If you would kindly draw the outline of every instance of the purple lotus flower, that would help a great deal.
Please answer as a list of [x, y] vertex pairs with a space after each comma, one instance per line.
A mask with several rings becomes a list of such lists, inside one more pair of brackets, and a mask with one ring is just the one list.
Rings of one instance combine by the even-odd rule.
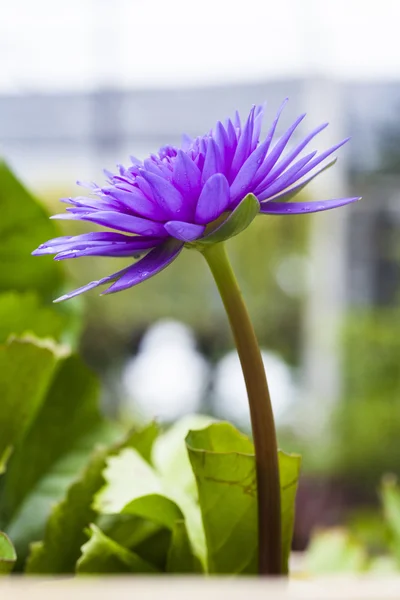
[[264, 140], [259, 142], [264, 107], [254, 106], [243, 126], [238, 113], [223, 125], [220, 121], [209, 134], [194, 139], [184, 136], [181, 148], [166, 146], [143, 161], [131, 157], [132, 165], [127, 168], [119, 166], [119, 175], [105, 171], [109, 184], [101, 188], [94, 184], [81, 184], [91, 189], [92, 196], [61, 199], [71, 205], [65, 213], [51, 218], [89, 221], [117, 231], [91, 233], [70, 237], [66, 236], [48, 241], [33, 252], [34, 255], [55, 254], [57, 260], [86, 256], [141, 257], [138, 261], [116, 273], [88, 284], [58, 299], [58, 301], [70, 298], [103, 284], [113, 283], [104, 293], [117, 292], [133, 286], [155, 275], [175, 260], [185, 245], [198, 247], [222, 241], [237, 234], [247, 226], [257, 214], [294, 214], [321, 211], [341, 206], [359, 199], [347, 198], [317, 202], [288, 202], [310, 181], [335, 161], [319, 166], [349, 139], [344, 140], [319, 155], [314, 151], [299, 158], [303, 150], [316, 135], [326, 127], [327, 123], [316, 128], [297, 145], [285, 152], [293, 133], [305, 116], [301, 115], [276, 142], [271, 144], [285, 101], [278, 112]]

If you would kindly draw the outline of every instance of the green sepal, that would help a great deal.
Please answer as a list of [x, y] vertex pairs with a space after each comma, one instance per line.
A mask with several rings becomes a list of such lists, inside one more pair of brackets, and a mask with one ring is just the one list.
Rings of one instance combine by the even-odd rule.
[[237, 235], [249, 226], [260, 211], [260, 204], [257, 198], [252, 194], [247, 194], [241, 201], [233, 211], [226, 216], [226, 212], [222, 216], [224, 219], [221, 224], [220, 218], [210, 231], [206, 231], [206, 235], [195, 242], [187, 245], [189, 247], [196, 247], [199, 251], [204, 246], [221, 242]]

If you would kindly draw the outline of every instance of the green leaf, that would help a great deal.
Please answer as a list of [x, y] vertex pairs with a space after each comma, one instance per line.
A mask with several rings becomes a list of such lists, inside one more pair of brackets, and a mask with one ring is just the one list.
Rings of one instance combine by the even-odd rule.
[[98, 516], [96, 522], [102, 531], [109, 537], [124, 547], [133, 550], [160, 531], [162, 528], [159, 524], [133, 515], [118, 513], [116, 514], [103, 514]]
[[76, 562], [80, 555], [81, 546], [87, 539], [84, 531], [98, 516], [92, 506], [94, 496], [105, 483], [102, 473], [106, 465], [106, 457], [116, 453], [124, 446], [136, 446], [146, 455], [150, 453], [152, 444], [157, 431], [155, 424], [151, 424], [142, 430], [133, 432], [118, 446], [96, 451], [91, 458], [80, 477], [70, 486], [64, 499], [54, 507], [47, 522], [44, 540], [32, 545], [31, 551], [26, 568], [27, 573], [74, 573]]
[[152, 494], [140, 497], [130, 502], [122, 509], [121, 513], [126, 514], [135, 515], [152, 521], [171, 530], [173, 529], [176, 521], [183, 519], [183, 514], [176, 504], [167, 497], [157, 494]]
[[367, 569], [368, 558], [365, 549], [344, 529], [338, 528], [320, 532], [314, 535], [307, 551], [306, 558], [306, 570], [314, 575], [361, 572]]
[[181, 574], [185, 574], [202, 573], [203, 569], [200, 561], [196, 555], [193, 552], [185, 523], [183, 520], [178, 520], [174, 524], [170, 546], [168, 552], [166, 570], [168, 573]]
[[[194, 554], [187, 532], [183, 514], [175, 502], [163, 496], [155, 494], [138, 498], [126, 505], [122, 511], [122, 515], [127, 514], [138, 516], [150, 523], [158, 525], [158, 529], [149, 530], [150, 534], [142, 542], [129, 547], [138, 553], [141, 557], [146, 559], [153, 564], [170, 572], [201, 572], [201, 564], [199, 560]], [[165, 551], [161, 557], [156, 549], [160, 542], [153, 537], [160, 533], [166, 542]], [[162, 528], [167, 529], [170, 533], [167, 538], [162, 532]]]
[[228, 215], [223, 223], [192, 245], [200, 247], [200, 246], [221, 242], [239, 234], [248, 227], [260, 211], [260, 204], [256, 197], [252, 194], [249, 194], [244, 197], [235, 209]]
[[172, 572], [193, 573], [202, 571], [201, 563], [193, 551], [192, 545], [188, 536], [183, 514], [175, 502], [166, 497], [157, 494], [153, 494], [137, 498], [125, 506], [119, 515], [113, 515], [111, 520], [102, 521], [105, 534], [126, 549], [131, 550], [158, 569]]
[[94, 505], [96, 510], [101, 513], [111, 514], [121, 512], [126, 505], [137, 498], [151, 494], [157, 494], [162, 493], [162, 483], [154, 470], [143, 458], [138, 452], [131, 448], [125, 448], [116, 456], [110, 456], [107, 460], [107, 465], [104, 471], [105, 485], [95, 497]]
[[[87, 368], [77, 356], [72, 355], [63, 360], [45, 396], [42, 400], [42, 406], [29, 430], [14, 452], [9, 463], [5, 489], [2, 499], [8, 507], [8, 514], [13, 514], [40, 479], [61, 457], [71, 451], [78, 440], [91, 432], [94, 426], [99, 425], [102, 420], [97, 407], [99, 388], [97, 379]], [[20, 477], [23, 471], [25, 477]]]
[[[75, 355], [59, 360], [57, 369], [53, 371], [37, 393], [39, 408], [31, 420], [29, 428], [25, 428], [25, 434], [16, 444], [0, 489], [0, 502], [3, 527], [12, 538], [17, 549], [19, 569], [27, 554], [29, 543], [33, 540], [41, 539], [46, 520], [54, 503], [60, 501], [71, 483], [85, 464], [95, 444], [99, 441], [106, 443], [116, 438], [116, 427], [104, 422], [98, 411], [97, 404], [99, 386], [96, 378]], [[29, 383], [22, 389], [13, 387], [10, 381], [12, 390], [18, 389], [17, 396], [31, 402], [33, 395], [29, 393]], [[17, 376], [18, 384], [24, 371], [21, 366]], [[33, 365], [28, 359], [26, 365]]]
[[383, 479], [381, 490], [381, 496], [385, 518], [395, 538], [400, 542], [400, 490], [395, 477], [388, 476]]
[[54, 221], [50, 221], [44, 209], [30, 194], [15, 177], [5, 163], [0, 160], [0, 236], [1, 240], [0, 249], [0, 291], [16, 290], [23, 291], [30, 289], [35, 290], [43, 296], [48, 297], [53, 297], [63, 281], [63, 266], [49, 257], [31, 257], [31, 252], [43, 242], [60, 234]]
[[59, 339], [68, 322], [67, 316], [57, 312], [51, 307], [45, 306], [36, 293], [32, 292], [21, 293], [11, 292], [0, 294], [0, 342], [4, 343], [10, 334], [19, 335], [27, 333], [32, 333], [39, 337], [50, 337], [54, 339]]
[[[56, 368], [60, 353], [60, 349], [50, 343], [42, 342], [29, 337], [17, 339], [12, 339], [6, 344], [0, 346], [0, 456], [4, 461], [4, 454], [10, 452], [9, 448], [14, 446], [21, 440], [40, 409]], [[19, 479], [24, 479], [19, 472]]]
[[14, 548], [10, 540], [4, 532], [0, 532], [0, 575], [8, 574], [12, 570], [16, 560], [16, 553]]
[[197, 496], [196, 483], [186, 449], [185, 438], [190, 430], [197, 430], [206, 427], [216, 420], [208, 416], [195, 414], [196, 415], [187, 415], [175, 423], [165, 432], [158, 436], [154, 444], [152, 454], [152, 461], [156, 470], [165, 481], [168, 481], [169, 486], [187, 492], [195, 497]]
[[96, 517], [96, 513], [91, 507], [94, 495], [104, 483], [102, 472], [105, 466], [106, 451], [98, 451], [94, 455], [81, 476], [69, 489], [65, 499], [54, 508], [47, 523], [44, 540], [32, 545], [31, 552], [26, 567], [26, 572], [30, 574], [52, 574], [73, 573], [78, 559], [81, 553], [81, 547], [87, 539], [84, 531]]
[[120, 545], [108, 537], [95, 525], [91, 525], [90, 530], [91, 536], [89, 540], [82, 548], [82, 555], [77, 564], [77, 572], [83, 574], [125, 573], [153, 573], [157, 572], [155, 568], [136, 554]]
[[[200, 511], [195, 499], [188, 492], [177, 487], [174, 480], [159, 473], [153, 468], [133, 449], [125, 448], [116, 456], [108, 457], [107, 466], [103, 474], [107, 484], [95, 497], [94, 505], [97, 511], [102, 514], [113, 514], [125, 512], [125, 507], [138, 499], [153, 495], [164, 496], [166, 500], [174, 502], [182, 512], [176, 517], [180, 519], [183, 513], [186, 522], [191, 542], [195, 553], [204, 563], [205, 557], [205, 543]], [[154, 534], [154, 527], [150, 532]], [[119, 525], [118, 519], [116, 525]]]
[[[196, 478], [208, 552], [208, 569], [210, 573], [231, 574], [255, 574], [257, 570], [257, 509], [255, 465], [253, 445], [248, 438], [239, 432], [230, 423], [216, 423], [201, 431], [191, 432], [187, 437], [187, 446], [191, 463]], [[300, 458], [279, 452], [279, 459], [281, 486], [283, 565], [287, 568], [294, 517], [294, 501], [300, 466]]]
[[160, 433], [160, 428], [158, 424], [153, 421], [143, 428], [141, 429], [132, 431], [123, 442], [122, 447], [129, 448], [133, 448], [149, 463], [151, 463], [151, 457], [154, 444]]
[[288, 572], [289, 566], [289, 559], [292, 541], [295, 516], [295, 503], [301, 464], [301, 457], [296, 454], [288, 454], [280, 450], [278, 456], [279, 462], [281, 497], [281, 511], [282, 533], [282, 561], [285, 572]]

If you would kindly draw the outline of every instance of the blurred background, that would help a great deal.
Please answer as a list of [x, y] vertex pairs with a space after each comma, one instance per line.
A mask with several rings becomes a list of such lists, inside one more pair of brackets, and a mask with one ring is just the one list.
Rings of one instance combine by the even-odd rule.
[[[384, 473], [400, 473], [400, 118], [400, 54], [398, 47], [399, 0], [320, 2], [316, 0], [248, 0], [244, 3], [220, 0], [149, 2], [141, 0], [15, 0], [3, 3], [0, 25], [0, 155], [51, 212], [61, 212], [57, 198], [79, 194], [75, 179], [102, 181], [102, 169], [128, 163], [130, 154], [143, 158], [166, 143], [179, 143], [181, 133], [199, 135], [236, 110], [246, 113], [254, 103], [267, 102], [265, 129], [285, 96], [291, 99], [280, 122], [280, 134], [303, 110], [309, 114], [298, 135], [302, 136], [318, 124], [328, 120], [331, 126], [318, 137], [319, 150], [352, 135], [352, 141], [340, 151], [337, 165], [306, 189], [309, 200], [362, 194], [363, 201], [340, 210], [308, 216], [261, 217], [228, 247], [259, 338], [271, 387], [281, 448], [303, 453], [303, 477], [299, 492], [294, 548], [304, 549], [314, 528], [347, 523], [356, 510], [374, 510], [378, 500], [377, 490]], [[168, 424], [184, 414], [200, 412], [231, 420], [244, 429], [249, 429], [245, 389], [225, 315], [202, 255], [186, 251], [163, 274], [129, 291], [100, 299], [95, 291], [71, 301], [69, 311], [84, 315], [79, 346], [87, 362], [101, 377], [103, 409], [108, 414], [136, 424], [156, 418]], [[117, 260], [85, 258], [67, 264], [66, 290], [118, 270]], [[62, 228], [70, 234], [85, 230], [74, 222]], [[41, 259], [29, 257], [28, 271]]]

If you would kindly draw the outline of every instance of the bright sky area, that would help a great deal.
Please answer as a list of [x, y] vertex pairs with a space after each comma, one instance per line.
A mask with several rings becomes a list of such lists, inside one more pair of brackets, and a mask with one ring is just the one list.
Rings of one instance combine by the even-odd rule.
[[230, 0], [59, 0], [2, 0], [0, 31], [0, 92], [91, 89], [101, 85], [136, 87], [194, 85], [267, 79], [271, 77], [314, 74], [356, 79], [400, 78], [400, 57], [398, 31], [400, 19], [400, 0], [245, 0], [241, 2]]

